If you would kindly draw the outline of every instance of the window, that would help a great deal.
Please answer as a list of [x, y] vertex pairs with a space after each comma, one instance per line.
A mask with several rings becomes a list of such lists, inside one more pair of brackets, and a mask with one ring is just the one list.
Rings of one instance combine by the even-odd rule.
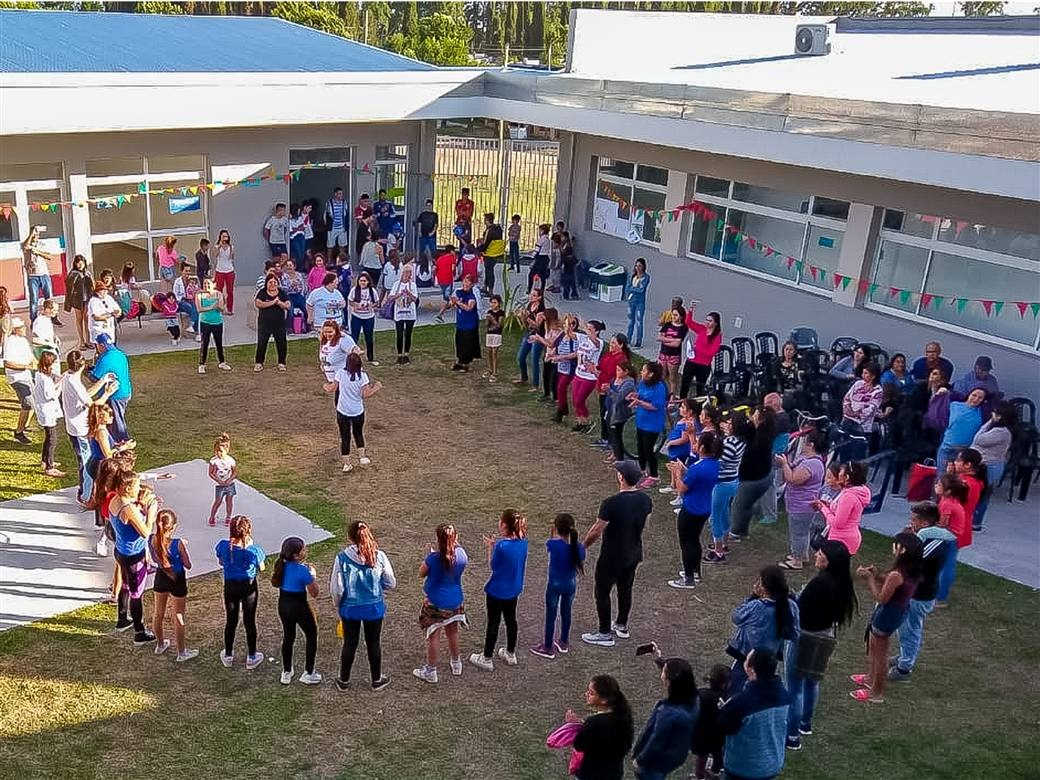
[[[404, 226], [406, 210], [408, 145], [376, 146], [375, 177], [375, 191], [385, 190], [389, 201], [394, 205], [396, 215], [392, 229], [399, 238], [405, 238]], [[481, 220], [478, 214], [477, 221]]]
[[[694, 188], [697, 200], [709, 206], [716, 215], [713, 219], [697, 212], [692, 221], [688, 253], [691, 257], [716, 261], [789, 283], [818, 289], [829, 294], [833, 288], [833, 272], [837, 270], [849, 204], [802, 193], [792, 193], [763, 186], [702, 176], [697, 176]], [[726, 227], [719, 227], [720, 218]]]
[[657, 245], [661, 242], [661, 216], [656, 213], [666, 208], [667, 185], [669, 173], [668, 169], [599, 157], [597, 164], [597, 175], [593, 209], [593, 230], [619, 237], [627, 237], [634, 228], [641, 243]]
[[988, 313], [981, 301], [1032, 302], [1040, 299], [1040, 235], [980, 224], [952, 217], [906, 213], [890, 209], [885, 211], [872, 281], [875, 285], [867, 302], [868, 307], [899, 311], [910, 317], [945, 324], [954, 330], [980, 333], [1010, 345], [1038, 348], [1038, 321], [1027, 311], [1023, 316], [1015, 305], [991, 306]]
[[[351, 148], [346, 146], [333, 148], [305, 148], [289, 150], [289, 166], [292, 173], [289, 184], [289, 203], [312, 203], [312, 220], [323, 214], [327, 202], [336, 188], [342, 188], [347, 205], [346, 213], [347, 217], [352, 213], [353, 194], [351, 190]], [[351, 220], [347, 218], [348, 230]]]

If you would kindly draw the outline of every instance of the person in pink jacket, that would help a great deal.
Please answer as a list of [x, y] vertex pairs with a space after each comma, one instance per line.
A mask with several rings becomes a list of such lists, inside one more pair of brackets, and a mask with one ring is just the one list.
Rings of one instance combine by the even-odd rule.
[[867, 482], [867, 468], [862, 462], [850, 462], [842, 465], [839, 475], [842, 490], [833, 503], [824, 499], [812, 502], [812, 506], [822, 514], [826, 523], [826, 539], [843, 542], [851, 555], [855, 555], [861, 545], [862, 537], [859, 525], [862, 514], [871, 499], [871, 492]]
[[694, 341], [693, 355], [683, 364], [680, 397], [686, 398], [692, 382], [694, 384], [695, 396], [704, 396], [706, 384], [711, 372], [712, 363], [722, 344], [721, 319], [718, 312], [710, 312], [703, 323], [696, 321], [696, 313], [697, 301], [693, 301], [686, 313], [685, 324], [693, 335]]

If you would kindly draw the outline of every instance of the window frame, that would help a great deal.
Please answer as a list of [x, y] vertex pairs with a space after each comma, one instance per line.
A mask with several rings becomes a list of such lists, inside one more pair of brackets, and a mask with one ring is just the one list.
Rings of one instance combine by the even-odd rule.
[[[637, 178], [640, 167], [658, 168], [666, 171], [670, 180], [672, 169], [656, 165], [644, 164], [619, 158], [609, 157], [609, 159], [631, 164], [633, 168], [632, 178], [630, 179], [600, 172], [600, 161], [608, 155], [596, 155], [595, 160], [596, 167], [591, 195], [590, 214], [593, 212], [599, 189], [599, 182], [603, 181], [618, 187], [627, 187], [631, 194], [628, 204], [629, 216], [627, 222], [630, 231], [634, 226], [639, 230], [640, 238], [637, 244], [660, 249], [661, 241], [652, 241], [643, 237], [643, 222], [635, 220], [635, 189], [659, 193], [665, 197], [665, 210], [667, 210], [668, 186], [644, 181]], [[597, 229], [594, 224], [590, 222], [590, 228], [593, 232], [613, 238], [623, 240], [625, 239], [613, 233]], [[658, 224], [658, 232], [665, 218], [661, 217]]]
[[[718, 256], [704, 255], [691, 250], [693, 215], [685, 232], [685, 257], [725, 269], [740, 272], [751, 276], [830, 299], [833, 297], [833, 289], [820, 287], [802, 280], [812, 276], [805, 266], [813, 264], [805, 260], [808, 238], [811, 226], [816, 226], [839, 232], [844, 236], [847, 226], [847, 221], [815, 215], [813, 211], [816, 195], [808, 194], [807, 209], [806, 213], [790, 211], [734, 199], [733, 195], [735, 180], [730, 178], [726, 197], [697, 193], [697, 185], [701, 174], [691, 174], [694, 178], [692, 189], [694, 200], [721, 209], [720, 215], [728, 225], [730, 211], [749, 213], [802, 225], [802, 236], [797, 255], [789, 254], [804, 264], [795, 281], [758, 270], [723, 261], [721, 255], [725, 241], [720, 242]], [[711, 179], [720, 180], [719, 176], [704, 176]], [[755, 186], [753, 182], [739, 182]]]
[[971, 328], [922, 315], [921, 294], [927, 293], [927, 284], [936, 252], [1023, 271], [1040, 273], [1040, 261], [943, 241], [938, 238], [943, 217], [939, 214], [929, 238], [907, 234], [881, 227], [872, 260], [870, 280], [874, 282], [881, 267], [881, 252], [886, 241], [927, 251], [927, 257], [918, 287], [914, 290], [916, 301], [912, 312], [872, 301], [867, 296], [863, 301], [863, 307], [868, 310], [889, 314], [919, 324], [940, 328], [975, 339], [984, 338], [1009, 349], [1035, 355], [1040, 349], [1040, 318], [1035, 319], [1036, 328], [1031, 345], [1015, 341]]

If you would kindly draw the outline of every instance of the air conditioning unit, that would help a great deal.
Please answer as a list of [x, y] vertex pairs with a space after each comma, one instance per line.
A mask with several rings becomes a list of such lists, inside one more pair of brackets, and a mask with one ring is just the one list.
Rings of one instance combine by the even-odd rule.
[[795, 47], [795, 54], [803, 56], [822, 56], [830, 53], [831, 47], [827, 40], [829, 32], [827, 25], [814, 25], [800, 25], [796, 26]]

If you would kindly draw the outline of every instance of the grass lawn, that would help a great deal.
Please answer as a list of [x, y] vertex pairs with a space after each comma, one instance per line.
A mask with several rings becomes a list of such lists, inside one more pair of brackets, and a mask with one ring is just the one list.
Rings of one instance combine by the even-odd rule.
[[[129, 414], [143, 469], [207, 455], [215, 432], [230, 431], [242, 479], [335, 533], [338, 538], [310, 549], [323, 591], [347, 520], [369, 520], [398, 572], [400, 587], [389, 596], [383, 662], [395, 682], [380, 695], [370, 692], [363, 653], [354, 664], [354, 689], [342, 694], [334, 687], [339, 651], [333, 607], [324, 594], [317, 602], [320, 624], [318, 668], [328, 681], [318, 688], [280, 687], [275, 663], [245, 672], [241, 631], [236, 668], [227, 671], [218, 661], [223, 619], [220, 576], [213, 574], [190, 580], [189, 642], [203, 653], [186, 666], [132, 647], [126, 635], [110, 636], [114, 607], [94, 606], [0, 634], [0, 765], [8, 778], [142, 776], [160, 770], [192, 777], [320, 776], [382, 778], [565, 778], [566, 756], [544, 748], [544, 738], [569, 706], [581, 711], [587, 678], [603, 671], [618, 677], [635, 710], [639, 728], [660, 693], [656, 671], [646, 659], [633, 656], [636, 645], [654, 638], [667, 653], [689, 657], [699, 678], [724, 656], [731, 610], [747, 593], [759, 566], [782, 557], [786, 529], [754, 525], [750, 542], [739, 546], [727, 567], [706, 568], [704, 585], [692, 594], [664, 586], [678, 564], [673, 514], [660, 496], [645, 535], [646, 557], [637, 577], [631, 639], [610, 650], [574, 644], [572, 653], [549, 663], [526, 653], [541, 633], [545, 576], [544, 542], [553, 513], [571, 510], [587, 529], [601, 500], [614, 491], [614, 475], [586, 440], [548, 422], [551, 412], [505, 380], [495, 386], [449, 372], [452, 331], [446, 326], [417, 329], [413, 363], [404, 369], [386, 364], [370, 372], [387, 386], [368, 403], [366, 433], [374, 463], [370, 470], [341, 475], [331, 401], [321, 391], [313, 341], [290, 343], [289, 373], [251, 374], [251, 347], [231, 348], [232, 374], [195, 375], [193, 352], [133, 358], [136, 392]], [[857, 625], [844, 632], [822, 688], [814, 736], [788, 758], [786, 777], [900, 778], [1037, 777], [1037, 595], [1027, 588], [961, 566], [950, 608], [929, 618], [921, 663], [910, 684], [892, 687], [885, 705], [867, 706], [849, 698], [847, 674], [865, 670], [862, 629], [871, 607], [864, 590]], [[418, 681], [409, 672], [422, 658], [417, 569], [439, 521], [453, 520], [473, 561], [464, 579], [471, 628], [461, 634], [464, 655], [480, 647], [484, 620], [480, 534], [492, 531], [503, 507], [524, 509], [532, 525], [527, 587], [520, 606], [520, 665], [486, 674], [467, 664], [461, 679], [445, 673], [436, 688]], [[14, 397], [5, 383], [0, 391], [2, 499], [55, 489], [58, 482], [38, 475], [38, 449], [13, 444]], [[273, 587], [261, 586], [260, 649], [276, 657], [281, 636]], [[591, 581], [581, 583], [575, 606], [575, 637], [595, 623]], [[889, 541], [868, 532], [859, 558], [882, 563], [888, 559]], [[378, 335], [377, 356], [392, 355], [392, 333]], [[64, 441], [59, 461], [74, 462]], [[254, 523], [278, 523], [278, 517], [256, 517]]]

